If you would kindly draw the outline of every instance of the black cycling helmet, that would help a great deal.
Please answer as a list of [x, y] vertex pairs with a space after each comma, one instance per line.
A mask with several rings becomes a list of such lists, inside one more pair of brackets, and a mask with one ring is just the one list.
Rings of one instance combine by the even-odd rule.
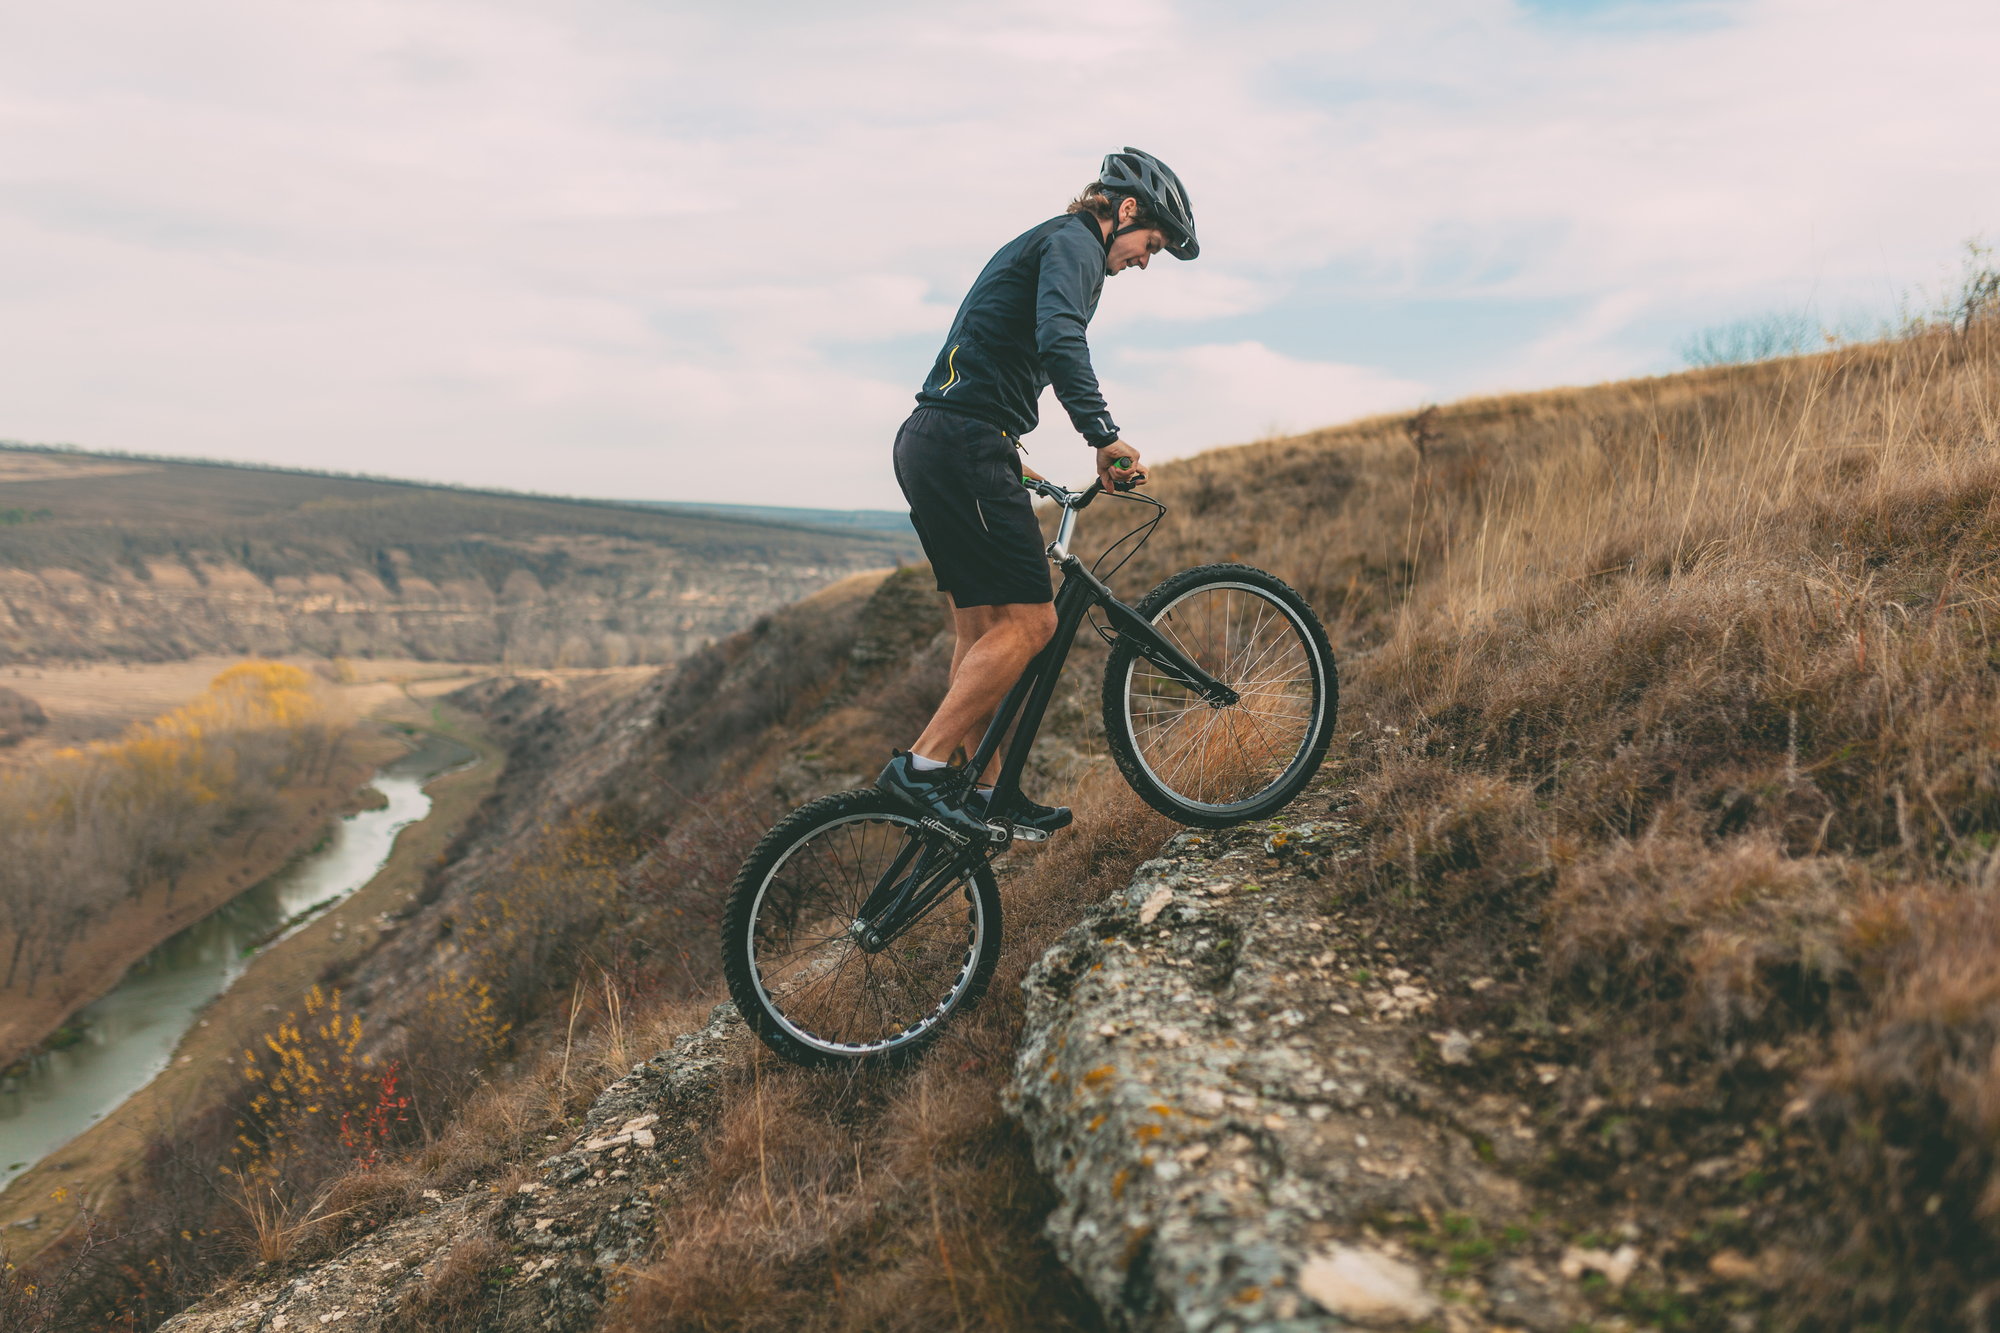
[[[1167, 251], [1180, 260], [1193, 260], [1200, 254], [1192, 211], [1185, 189], [1171, 169], [1150, 154], [1129, 146], [1118, 152], [1106, 154], [1100, 172], [1100, 183], [1109, 197], [1135, 196], [1150, 224], [1165, 233]], [[1112, 238], [1138, 228], [1137, 224], [1114, 231]]]

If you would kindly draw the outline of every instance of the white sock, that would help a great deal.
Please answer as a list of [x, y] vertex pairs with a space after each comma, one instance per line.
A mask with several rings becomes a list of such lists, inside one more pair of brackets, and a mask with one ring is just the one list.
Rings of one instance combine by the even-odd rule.
[[911, 751], [912, 768], [916, 771], [923, 772], [939, 770], [949, 767], [947, 761], [930, 759]]
[[977, 788], [978, 793], [983, 797], [989, 800], [993, 797], [995, 790], [995, 785], [982, 785]]

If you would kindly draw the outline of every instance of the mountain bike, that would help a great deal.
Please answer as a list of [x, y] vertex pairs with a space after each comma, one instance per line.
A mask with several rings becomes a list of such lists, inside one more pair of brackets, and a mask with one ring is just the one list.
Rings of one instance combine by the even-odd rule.
[[[1103, 577], [1068, 549], [1078, 515], [1103, 492], [1099, 481], [1080, 492], [1028, 478], [1025, 486], [1060, 507], [1058, 530], [1046, 553], [1064, 576], [1054, 601], [1058, 628], [1004, 699], [959, 780], [970, 786], [1013, 732], [987, 810], [1008, 811], [1065, 661], [1085, 618], [1101, 611], [1109, 625], [1093, 624], [1111, 646], [1102, 692], [1103, 729], [1118, 769], [1147, 805], [1183, 825], [1216, 829], [1270, 816], [1288, 804], [1316, 774], [1328, 747], [1337, 711], [1337, 675], [1326, 632], [1306, 600], [1275, 575], [1239, 564], [1209, 564], [1168, 577], [1133, 608], [1118, 600], [1106, 583], [1164, 519], [1166, 507], [1120, 483], [1116, 490], [1156, 511], [1101, 555], [1096, 566], [1137, 538]], [[724, 975], [739, 1011], [774, 1053], [802, 1065], [897, 1064], [933, 1041], [953, 1014], [976, 1003], [988, 986], [1000, 949], [1001, 905], [992, 864], [1013, 843], [1049, 836], [989, 815], [988, 841], [968, 845], [873, 789], [832, 794], [795, 810], [762, 838], [732, 885], [723, 922]]]

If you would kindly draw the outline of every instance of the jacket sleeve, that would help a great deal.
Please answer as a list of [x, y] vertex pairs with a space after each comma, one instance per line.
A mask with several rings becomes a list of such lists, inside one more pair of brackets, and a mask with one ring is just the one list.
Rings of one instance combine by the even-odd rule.
[[1092, 367], [1086, 337], [1090, 297], [1104, 270], [1104, 252], [1101, 243], [1081, 226], [1062, 227], [1048, 238], [1041, 263], [1035, 313], [1036, 348], [1043, 369], [1077, 431], [1095, 448], [1113, 442], [1120, 433], [1109, 412]]

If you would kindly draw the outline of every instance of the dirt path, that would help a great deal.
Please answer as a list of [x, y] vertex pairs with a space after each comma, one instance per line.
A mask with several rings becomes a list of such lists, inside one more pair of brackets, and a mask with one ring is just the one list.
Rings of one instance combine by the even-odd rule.
[[[398, 690], [380, 701], [373, 718], [381, 725], [429, 729], [478, 750], [481, 762], [425, 786], [434, 803], [428, 817], [400, 832], [386, 866], [359, 892], [297, 934], [264, 952], [183, 1038], [170, 1067], [118, 1109], [46, 1161], [16, 1179], [0, 1197], [0, 1228], [17, 1262], [36, 1253], [74, 1220], [78, 1199], [100, 1208], [138, 1162], [151, 1132], [207, 1103], [217, 1081], [235, 1073], [228, 1059], [299, 1003], [301, 995], [331, 966], [365, 952], [381, 934], [398, 927], [386, 917], [406, 904], [420, 888], [424, 872], [497, 782], [505, 752], [476, 728], [476, 720], [447, 706]], [[33, 1231], [16, 1226], [32, 1216], [41, 1220]], [[60, 1189], [66, 1197], [59, 1205], [51, 1196]]]

